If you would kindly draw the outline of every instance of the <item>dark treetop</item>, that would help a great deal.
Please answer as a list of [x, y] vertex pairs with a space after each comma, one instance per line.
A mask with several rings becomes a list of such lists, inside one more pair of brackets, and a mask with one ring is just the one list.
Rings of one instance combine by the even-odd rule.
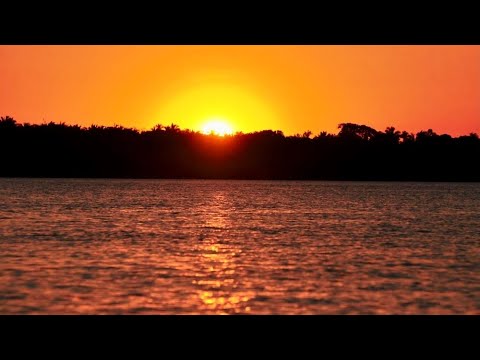
[[477, 133], [455, 138], [448, 135], [438, 135], [430, 129], [416, 134], [396, 131], [392, 126], [381, 132], [364, 125], [345, 123], [339, 125], [339, 133], [335, 135], [323, 132], [315, 136], [309, 131], [301, 135], [284, 136], [282, 132], [269, 130], [246, 134], [240, 133], [231, 136], [219, 137], [181, 129], [175, 125], [166, 126], [158, 125], [146, 132], [120, 126], [106, 127], [93, 125], [88, 128], [72, 125], [51, 123], [41, 125], [19, 124], [9, 116], [0, 119], [0, 177], [75, 177], [156, 178], [287, 179], [363, 180], [476, 181], [480, 181], [480, 141]]

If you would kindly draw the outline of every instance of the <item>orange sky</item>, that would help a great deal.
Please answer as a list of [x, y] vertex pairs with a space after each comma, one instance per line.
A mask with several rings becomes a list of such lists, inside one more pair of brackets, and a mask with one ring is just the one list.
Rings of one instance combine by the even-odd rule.
[[290, 134], [311, 130], [316, 134], [322, 130], [337, 133], [337, 124], [343, 122], [362, 123], [383, 131], [389, 125], [412, 132], [432, 128], [437, 132], [457, 135], [480, 131], [480, 46], [0, 46], [0, 116], [11, 115], [20, 122], [41, 123], [45, 121], [107, 125], [117, 124], [146, 130], [158, 123], [166, 124], [175, 123], [182, 128], [200, 129], [209, 120], [227, 121], [234, 130], [246, 132], [265, 129], [278, 129]]

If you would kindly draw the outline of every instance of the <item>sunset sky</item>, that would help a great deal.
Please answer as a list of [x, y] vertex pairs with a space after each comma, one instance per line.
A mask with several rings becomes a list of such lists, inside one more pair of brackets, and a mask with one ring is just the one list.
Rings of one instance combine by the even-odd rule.
[[315, 134], [323, 130], [337, 133], [337, 124], [343, 122], [362, 123], [383, 131], [387, 125], [413, 132], [433, 128], [436, 132], [457, 135], [480, 131], [480, 46], [0, 46], [0, 116], [10, 115], [20, 122], [40, 123], [50, 121], [84, 125], [121, 125], [145, 130], [159, 123], [165, 124], [176, 123], [182, 128], [201, 130], [210, 122], [226, 123], [234, 131], [247, 132], [266, 129], [282, 130], [288, 135], [310, 130]]

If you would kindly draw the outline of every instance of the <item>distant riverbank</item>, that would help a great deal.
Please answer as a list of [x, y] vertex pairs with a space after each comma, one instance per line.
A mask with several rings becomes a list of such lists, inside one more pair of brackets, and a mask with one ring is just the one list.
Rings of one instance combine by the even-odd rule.
[[51, 123], [39, 125], [19, 124], [12, 118], [6, 117], [0, 120], [0, 151], [2, 158], [0, 177], [104, 178], [250, 179], [255, 180], [343, 180], [378, 181], [480, 181], [480, 140], [477, 134], [455, 137], [445, 134], [439, 135], [430, 129], [416, 134], [398, 131], [391, 127], [383, 131], [378, 131], [367, 126], [348, 123], [339, 125], [339, 134], [330, 134], [323, 132], [315, 135], [308, 131], [294, 136], [286, 136], [280, 131], [267, 130], [248, 134], [239, 133], [225, 136], [207, 135], [189, 130], [182, 130], [176, 125], [164, 126], [158, 125], [148, 132], [119, 126], [111, 127], [92, 126], [88, 128], [72, 125]]

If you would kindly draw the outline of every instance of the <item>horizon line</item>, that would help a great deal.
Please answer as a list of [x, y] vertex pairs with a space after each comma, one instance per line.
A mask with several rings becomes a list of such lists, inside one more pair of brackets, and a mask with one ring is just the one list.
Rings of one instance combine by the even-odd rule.
[[[280, 133], [285, 137], [301, 137], [309, 132], [311, 136], [318, 136], [322, 134], [337, 136], [339, 133], [331, 133], [325, 130], [321, 130], [317, 132], [311, 131], [309, 128], [301, 133], [286, 134], [282, 129], [266, 129], [251, 131], [250, 132], [236, 131], [229, 134], [220, 135], [213, 132], [209, 133], [205, 133], [200, 130], [195, 130], [188, 128], [182, 128], [177, 124], [173, 122], [168, 125], [158, 123], [149, 128], [142, 128], [130, 127], [115, 123], [112, 125], [100, 125], [93, 123], [88, 126], [76, 124], [70, 124], [63, 121], [58, 122], [54, 121], [44, 121], [41, 123], [19, 122], [13, 117], [8, 115], [0, 117], [0, 122], [9, 119], [13, 120], [16, 126], [47, 126], [51, 124], [58, 126], [76, 127], [85, 130], [96, 127], [97, 128], [120, 128], [125, 130], [129, 130], [141, 133], [149, 132], [157, 130], [163, 131], [167, 129], [175, 129], [182, 132], [189, 132], [201, 135], [210, 136], [215, 136], [220, 138], [227, 137], [231, 137], [239, 135], [246, 135], [270, 131], [276, 133]], [[445, 133], [435, 133], [435, 130], [432, 128], [421, 130], [417, 132], [413, 132], [399, 129], [392, 125], [388, 126], [382, 131], [361, 123], [347, 122], [341, 122], [336, 126], [339, 130], [342, 124], [350, 124], [368, 127], [378, 132], [385, 132], [387, 129], [392, 128], [401, 133], [405, 132], [410, 135], [416, 135], [423, 132], [427, 132], [431, 131], [439, 136], [446, 135], [456, 138], [464, 136], [479, 135], [475, 130], [471, 131], [467, 134], [455, 136]]]

